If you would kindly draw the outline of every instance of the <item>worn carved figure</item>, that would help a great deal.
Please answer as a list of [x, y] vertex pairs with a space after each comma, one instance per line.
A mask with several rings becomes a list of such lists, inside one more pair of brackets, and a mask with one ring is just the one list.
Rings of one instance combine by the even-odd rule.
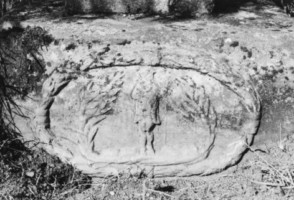
[[154, 130], [156, 126], [161, 124], [159, 113], [159, 107], [161, 96], [158, 85], [155, 81], [154, 77], [155, 73], [153, 73], [148, 77], [147, 81], [139, 80], [133, 89], [131, 96], [131, 98], [135, 100], [135, 123], [138, 124], [138, 128], [141, 135], [141, 140], [140, 144], [141, 148], [140, 150], [140, 154], [145, 155], [143, 154], [151, 155], [155, 154], [155, 150], [153, 145], [154, 139]]
[[[44, 143], [43, 147], [49, 152], [56, 155], [87, 173], [98, 177], [102, 177], [124, 173], [138, 174], [143, 173], [153, 177], [205, 175], [222, 170], [238, 161], [252, 139], [259, 122], [259, 100], [248, 79], [229, 68], [225, 64], [221, 65], [222, 60], [207, 62], [203, 65], [196, 55], [191, 65], [191, 57], [184, 57], [181, 53], [176, 58], [184, 59], [185, 65], [181, 66], [162, 48], [158, 49], [158, 44], [149, 44], [149, 50], [139, 55], [135, 54], [124, 55], [124, 59], [119, 58], [123, 55], [116, 52], [122, 48], [138, 49], [143, 43], [136, 43], [123, 46], [96, 46], [92, 53], [95, 57], [99, 57], [90, 68], [88, 63], [80, 71], [69, 66], [57, 64], [55, 69], [43, 84], [42, 96], [38, 96], [38, 107], [33, 106], [32, 119], [34, 126], [33, 134]], [[80, 47], [69, 50], [69, 56], [76, 55], [81, 51], [89, 52], [89, 48], [86, 44], [84, 49]], [[57, 52], [58, 46], [54, 45], [46, 58], [51, 59], [51, 52]], [[161, 52], [146, 57], [146, 52], [153, 53], [154, 49]], [[235, 84], [236, 77], [244, 81], [240, 84]], [[157, 57], [159, 61], [154, 62]]]
[[158, 96], [153, 96], [153, 98], [149, 101], [145, 103], [146, 107], [143, 107], [141, 111], [142, 115], [141, 114], [141, 119], [135, 123], [139, 124], [139, 131], [141, 131], [143, 138], [142, 136], [141, 145], [142, 147], [141, 154], [143, 150], [143, 152], [148, 155], [151, 154], [155, 154], [155, 150], [153, 145], [154, 139], [154, 134], [153, 130], [154, 130], [156, 126], [161, 124], [161, 122], [159, 114], [159, 105], [160, 97]]

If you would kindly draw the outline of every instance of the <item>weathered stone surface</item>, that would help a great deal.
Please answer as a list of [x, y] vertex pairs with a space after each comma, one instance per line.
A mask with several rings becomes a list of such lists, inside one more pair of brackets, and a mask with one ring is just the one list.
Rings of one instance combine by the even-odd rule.
[[[56, 42], [41, 53], [47, 65], [48, 77], [44, 83], [42, 93], [33, 97], [35, 101], [28, 101], [22, 104], [33, 112], [27, 112], [31, 119], [27, 121], [28, 126], [33, 130], [34, 136], [44, 143], [43, 147], [48, 151], [73, 164], [80, 169], [94, 176], [101, 177], [123, 173], [141, 174], [142, 172], [154, 177], [203, 175], [217, 172], [237, 162], [251, 142], [259, 124], [260, 110], [260, 102], [249, 76], [232, 67], [221, 57], [213, 57], [204, 51], [187, 46], [179, 48], [175, 45], [136, 41], [105, 45], [92, 43]], [[30, 137], [26, 133], [24, 126], [24, 137]]]
[[[45, 17], [41, 20], [35, 17], [27, 20], [25, 24], [32, 26], [42, 26], [58, 39], [73, 40], [77, 41], [75, 50], [70, 50], [75, 45], [61, 44], [48, 48], [48, 52], [41, 53], [47, 62], [47, 73], [49, 74], [58, 66], [60, 71], [69, 72], [74, 75], [77, 73], [68, 66], [80, 68], [79, 73], [86, 76], [98, 68], [108, 70], [116, 68], [130, 70], [140, 66], [159, 69], [165, 66], [169, 68], [189, 68], [186, 72], [194, 69], [218, 79], [222, 82], [229, 85], [233, 88], [242, 89], [236, 93], [243, 94], [248, 92], [245, 88], [256, 88], [261, 100], [262, 107], [261, 116], [261, 122], [252, 148], [261, 148], [254, 146], [266, 143], [272, 140], [277, 145], [285, 139], [292, 138], [294, 128], [293, 124], [294, 116], [294, 91], [294, 34], [294, 22], [275, 7], [267, 9], [254, 9], [250, 6], [230, 15], [224, 15], [209, 20], [203, 19], [180, 21], [171, 21], [163, 23], [155, 17], [138, 20], [131, 16], [93, 20], [93, 16], [89, 15], [73, 20], [62, 20], [53, 18], [49, 20]], [[42, 141], [51, 141], [51, 145], [43, 145], [49, 151], [58, 153], [60, 157], [67, 158], [62, 153], [66, 153], [65, 149], [73, 149], [64, 138], [61, 133], [57, 131], [56, 138], [52, 140], [44, 133]], [[204, 161], [210, 170], [220, 159], [228, 159], [225, 153], [219, 153], [213, 154], [213, 148], [208, 157], [210, 161]], [[237, 80], [245, 80], [244, 89], [238, 82], [236, 87], [232, 86], [234, 81], [231, 77], [235, 74]], [[72, 163], [77, 163], [80, 154], [78, 153], [71, 157], [69, 153], [68, 160]], [[35, 109], [40, 103], [41, 99], [34, 97], [35, 101], [31, 103], [26, 103]], [[95, 174], [94, 168], [85, 168], [93, 162], [87, 162], [83, 165], [79, 164], [81, 169], [87, 169]], [[155, 131], [164, 124], [161, 107], [159, 114], [161, 125], [156, 125]], [[32, 130], [28, 129], [24, 134], [25, 138], [30, 138]], [[70, 82], [60, 94], [76, 81], [70, 78]], [[58, 105], [56, 100], [60, 97], [57, 95], [51, 109]], [[198, 162], [196, 173], [204, 162]], [[76, 145], [78, 140], [71, 134], [72, 139]], [[232, 157], [237, 159], [239, 154], [232, 153]], [[121, 164], [118, 171], [125, 171]], [[70, 94], [73, 100], [78, 95]], [[96, 61], [92, 62], [95, 57], [100, 58]], [[39, 139], [39, 133], [34, 136]], [[220, 149], [226, 149], [224, 144]], [[228, 166], [234, 162], [227, 162]], [[170, 176], [177, 174], [171, 172]], [[254, 85], [250, 84], [250, 78]], [[284, 150], [288, 151], [287, 145]], [[109, 43], [109, 50], [106, 49]], [[130, 62], [129, 66], [126, 61]]]

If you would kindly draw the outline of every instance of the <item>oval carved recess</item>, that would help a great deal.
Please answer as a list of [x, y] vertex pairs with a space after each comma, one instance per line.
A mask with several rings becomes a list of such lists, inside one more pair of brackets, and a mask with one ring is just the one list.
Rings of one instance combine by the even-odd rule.
[[[174, 51], [172, 58], [163, 46], [159, 48], [154, 44], [144, 44], [146, 48], [151, 48], [154, 55], [132, 51], [137, 44], [132, 43], [123, 47], [107, 46], [100, 52], [92, 46], [90, 52], [96, 64], [85, 62], [76, 70], [57, 67], [51, 73], [43, 85], [42, 95], [30, 123], [36, 137], [44, 143], [43, 147], [48, 151], [56, 155], [85, 172], [94, 176], [102, 177], [124, 173], [139, 174], [144, 173], [154, 177], [203, 175], [218, 172], [237, 162], [252, 140], [259, 123], [260, 108], [259, 99], [249, 78], [229, 68], [223, 67], [217, 68], [222, 71], [215, 71], [215, 61], [199, 54], [194, 58], [192, 64], [180, 66], [171, 63], [173, 58], [181, 57], [180, 63], [186, 63], [185, 57]], [[81, 51], [82, 46], [72, 50], [71, 55]], [[118, 60], [118, 50], [127, 54]], [[123, 52], [120, 48], [126, 48]]]

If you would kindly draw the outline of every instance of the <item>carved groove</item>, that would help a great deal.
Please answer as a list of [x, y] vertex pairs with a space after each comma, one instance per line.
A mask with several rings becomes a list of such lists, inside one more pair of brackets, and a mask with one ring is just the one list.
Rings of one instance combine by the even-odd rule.
[[[143, 171], [152, 168], [156, 176], [186, 176], [197, 173], [202, 174], [214, 172], [234, 163], [246, 148], [246, 144], [250, 143], [259, 123], [260, 104], [258, 95], [250, 81], [239, 74], [231, 71], [229, 66], [218, 65], [218, 61], [211, 58], [211, 62], [201, 63], [192, 56], [192, 63], [176, 51], [172, 55], [159, 45], [148, 44], [151, 50], [143, 50], [148, 56], [138, 50], [133, 53], [133, 42], [122, 47], [110, 46], [101, 50], [90, 52], [93, 57], [93, 62], [81, 62], [81, 71], [75, 72], [71, 69], [64, 73], [55, 71], [44, 83], [41, 102], [35, 113], [35, 127], [41, 141], [46, 143], [55, 152], [93, 174], [110, 175], [109, 169], [119, 172], [130, 169], [139, 168]], [[234, 75], [243, 80], [242, 87], [234, 84]], [[216, 156], [223, 155], [221, 151], [225, 154], [233, 152], [232, 157], [227, 156], [225, 162]], [[71, 119], [60, 128], [59, 120], [67, 117]], [[220, 163], [218, 167], [206, 169], [215, 160]], [[228, 145], [218, 146], [219, 137]], [[227, 94], [235, 103], [225, 102]], [[67, 103], [71, 103], [68, 110], [61, 110]], [[68, 59], [62, 68], [70, 68]], [[120, 54], [121, 48], [126, 49], [126, 55]], [[178, 146], [172, 147], [178, 140], [182, 143]], [[115, 132], [109, 139], [104, 139], [111, 133]], [[116, 124], [115, 128], [111, 127], [112, 120]], [[135, 48], [140, 48], [140, 44], [134, 44]], [[66, 103], [59, 103], [59, 98]], [[174, 155], [169, 158], [169, 152]], [[50, 113], [50, 108], [54, 104], [53, 108]], [[50, 120], [50, 114], [54, 117]], [[66, 133], [64, 137], [62, 130]], [[107, 144], [103, 147], [105, 140]]]
[[99, 152], [95, 150], [95, 139], [99, 130], [99, 125], [102, 121], [106, 119], [108, 115], [112, 114], [114, 112], [113, 108], [121, 90], [123, 83], [123, 79], [124, 75], [122, 71], [121, 73], [115, 73], [111, 75], [104, 77], [99, 77], [101, 78], [100, 82], [104, 84], [100, 85], [96, 84], [91, 80], [90, 80], [87, 85], [82, 88], [80, 92], [81, 101], [80, 110], [80, 115], [81, 124], [80, 131], [84, 133], [85, 135], [79, 143], [81, 149], [86, 148], [84, 152], [83, 151], [85, 158], [93, 158], [93, 160], [99, 156]]

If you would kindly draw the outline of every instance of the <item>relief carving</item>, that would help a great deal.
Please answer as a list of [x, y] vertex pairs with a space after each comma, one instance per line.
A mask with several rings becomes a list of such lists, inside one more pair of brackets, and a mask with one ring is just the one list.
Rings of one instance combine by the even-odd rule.
[[42, 93], [42, 100], [40, 103], [39, 107], [35, 110], [35, 114], [33, 122], [33, 129], [36, 129], [35, 133], [40, 134], [39, 137], [43, 142], [50, 143], [52, 142], [53, 138], [55, 138], [55, 134], [51, 131], [50, 126], [50, 109], [53, 103], [54, 103], [55, 97], [64, 87], [66, 87], [73, 77], [68, 74], [62, 74], [57, 72], [54, 74], [44, 82], [44, 85]]
[[141, 145], [140, 154], [153, 155], [155, 154], [155, 150], [153, 145], [154, 139], [154, 132], [155, 127], [161, 124], [161, 121], [159, 113], [160, 109], [160, 101], [162, 97], [162, 94], [160, 94], [159, 87], [154, 78], [155, 72], [154, 72], [148, 77], [143, 78], [145, 79], [138, 80], [135, 86], [132, 91], [131, 96], [132, 99], [135, 100], [135, 123], [138, 125], [141, 136], [140, 147]]
[[123, 83], [123, 73], [115, 73], [108, 76], [102, 77], [98, 77], [99, 82], [98, 84], [91, 80], [81, 89], [79, 97], [80, 97], [80, 111], [79, 115], [80, 123], [80, 132], [85, 134], [84, 137], [81, 137], [81, 141], [79, 143], [80, 148], [83, 153], [88, 159], [97, 160], [100, 153], [95, 149], [95, 139], [99, 130], [99, 126], [101, 122], [107, 118], [107, 116], [113, 114], [114, 110], [115, 102], [116, 102], [122, 87]]
[[[197, 87], [197, 84], [190, 77], [184, 77], [171, 82], [166, 85], [167, 90], [165, 96], [167, 100], [167, 105], [172, 109], [183, 117], [187, 119], [192, 122], [195, 122], [201, 120], [207, 125], [209, 136], [202, 148], [202, 152], [194, 156], [182, 159], [180, 157], [178, 160], [167, 162], [166, 161], [162, 162], [158, 161], [150, 162], [145, 161], [144, 164], [148, 165], [157, 166], [168, 166], [182, 164], [194, 164], [198, 162], [202, 161], [207, 158], [214, 145], [214, 143], [216, 136], [217, 120], [218, 120], [216, 111], [211, 103], [208, 95], [206, 94], [204, 86]], [[194, 148], [198, 148], [196, 144]], [[179, 93], [181, 97], [179, 99]]]
[[[218, 72], [219, 68], [208, 66], [198, 67], [195, 63], [184, 62], [185, 58], [181, 55], [170, 57], [170, 52], [164, 52], [164, 46], [160, 50], [160, 57], [157, 61], [155, 66], [148, 64], [149, 60], [145, 58], [143, 54], [132, 54], [133, 50], [130, 45], [115, 47], [111, 46], [111, 50], [104, 54], [105, 60], [111, 60], [118, 55], [119, 48], [129, 48], [128, 53], [129, 60], [141, 60], [135, 63], [113, 63], [108, 65], [98, 62], [86, 70], [76, 71], [72, 70], [54, 71], [45, 82], [38, 106], [35, 110], [34, 125], [36, 135], [44, 144], [45, 148], [86, 172], [101, 177], [131, 171], [131, 173], [140, 173], [147, 170], [152, 171], [152, 176], [158, 177], [169, 176], [189, 176], [197, 174], [207, 174], [219, 171], [237, 162], [251, 141], [259, 123], [260, 109], [259, 97], [249, 79], [234, 72], [230, 69], [219, 67], [224, 71]], [[240, 79], [244, 80], [240, 87], [233, 84], [232, 74]], [[176, 56], [188, 67], [172, 63]], [[150, 43], [150, 48], [155, 47]]]

